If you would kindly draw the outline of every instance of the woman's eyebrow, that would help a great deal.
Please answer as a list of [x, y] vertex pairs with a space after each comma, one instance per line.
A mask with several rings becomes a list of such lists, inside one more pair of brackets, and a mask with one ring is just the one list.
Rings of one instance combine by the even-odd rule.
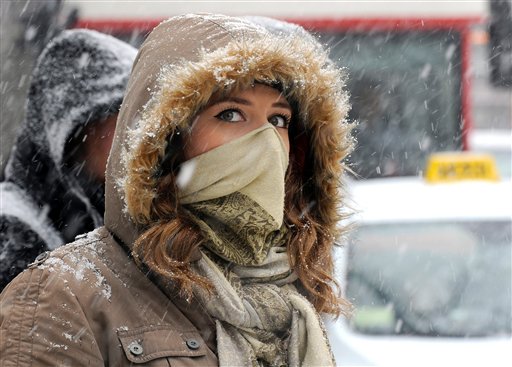
[[278, 107], [291, 110], [291, 107], [288, 102], [278, 102], [280, 101], [273, 103], [272, 106], [274, 107]]
[[[244, 105], [251, 106], [252, 104], [250, 101], [243, 98], [237, 97], [226, 97], [226, 98], [219, 100], [216, 101], [208, 105], [211, 106], [227, 102], [231, 102]], [[291, 110], [291, 108], [288, 102], [284, 101], [278, 101], [272, 104], [273, 108], [274, 107], [289, 109]]]
[[217, 104], [225, 102], [232, 102], [244, 105], [248, 105], [249, 106], [253, 104], [248, 100], [238, 97], [228, 97], [226, 98], [215, 102], [215, 104]]

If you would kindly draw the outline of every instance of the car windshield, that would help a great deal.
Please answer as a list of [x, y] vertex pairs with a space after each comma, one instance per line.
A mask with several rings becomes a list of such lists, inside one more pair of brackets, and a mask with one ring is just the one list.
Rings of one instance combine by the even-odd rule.
[[471, 336], [510, 335], [512, 322], [511, 315], [511, 263], [512, 225], [510, 220], [502, 221], [423, 223], [397, 223], [360, 226], [353, 234], [348, 246], [347, 295], [356, 308], [350, 326], [358, 332], [369, 334], [445, 336]]
[[358, 177], [369, 178], [419, 174], [419, 167], [423, 167], [428, 154], [435, 151], [456, 150], [461, 149], [460, 90], [462, 71], [460, 41], [458, 33], [451, 30], [430, 30], [418, 29], [396, 32], [377, 31], [365, 32], [355, 29], [344, 32], [323, 32], [319, 34], [330, 47], [332, 60], [339, 60], [341, 66], [349, 72], [347, 88], [350, 92], [352, 106], [348, 120], [357, 122], [354, 131], [358, 144], [348, 160]]
[[498, 172], [499, 172], [502, 179], [511, 179], [512, 175], [512, 163], [511, 152], [509, 151], [494, 151], [492, 153], [495, 157], [498, 168]]

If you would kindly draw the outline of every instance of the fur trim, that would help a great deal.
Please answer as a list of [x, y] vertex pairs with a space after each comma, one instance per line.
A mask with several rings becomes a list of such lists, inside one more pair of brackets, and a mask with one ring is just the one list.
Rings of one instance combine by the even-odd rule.
[[177, 129], [188, 127], [193, 117], [218, 89], [245, 88], [256, 81], [269, 82], [278, 82], [282, 85], [287, 98], [296, 101], [299, 107], [298, 121], [303, 124], [310, 137], [309, 144], [313, 153], [314, 196], [311, 210], [333, 235], [336, 231], [335, 227], [339, 217], [338, 207], [340, 203], [339, 180], [343, 170], [342, 160], [351, 149], [350, 129], [345, 120], [349, 107], [347, 94], [344, 90], [344, 72], [328, 59], [327, 53], [316, 44], [299, 37], [279, 37], [267, 35], [259, 39], [229, 43], [224, 47], [211, 52], [202, 50], [197, 62], [185, 61], [180, 64], [162, 68], [157, 81], [157, 90], [144, 108], [137, 129], [131, 132], [130, 144], [131, 148], [126, 161], [127, 174], [124, 186], [125, 202], [131, 219], [139, 225], [146, 225], [150, 219], [150, 211], [158, 180], [156, 173], [164, 153], [168, 139]]

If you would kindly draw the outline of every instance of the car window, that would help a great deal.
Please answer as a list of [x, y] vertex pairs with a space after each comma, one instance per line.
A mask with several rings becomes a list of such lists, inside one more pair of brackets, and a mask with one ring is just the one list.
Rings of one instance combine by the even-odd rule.
[[358, 143], [349, 160], [358, 177], [367, 178], [410, 175], [417, 175], [421, 170], [429, 153], [436, 151], [457, 150], [461, 149], [461, 102], [460, 98], [461, 64], [460, 36], [458, 32], [437, 30], [426, 31], [412, 30], [401, 32], [360, 32], [356, 30], [344, 32], [320, 32], [321, 39], [331, 47], [331, 60], [336, 60], [349, 74], [347, 86], [350, 92], [352, 107], [348, 121], [357, 121], [354, 131]]
[[511, 243], [512, 223], [508, 221], [421, 223], [397, 223], [360, 226], [353, 234], [348, 248], [347, 295], [355, 305], [356, 310], [351, 321], [351, 328], [363, 333], [376, 334], [447, 336], [477, 336], [510, 334], [512, 322], [511, 315]]

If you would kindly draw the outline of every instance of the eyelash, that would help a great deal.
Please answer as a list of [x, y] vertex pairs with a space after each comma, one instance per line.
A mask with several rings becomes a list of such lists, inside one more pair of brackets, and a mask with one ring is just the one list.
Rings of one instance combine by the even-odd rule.
[[[222, 121], [226, 121], [219, 117], [224, 113], [228, 111], [234, 111], [240, 114], [245, 120], [245, 115], [238, 107], [234, 106], [229, 106], [221, 110], [218, 114], [217, 113], [214, 117]], [[275, 114], [270, 116], [270, 118], [274, 116], [278, 116], [283, 118], [285, 122], [285, 124], [284, 128], [288, 128], [291, 122], [291, 116], [286, 114]]]
[[291, 116], [290, 116], [286, 114], [275, 114], [270, 117], [277, 116], [284, 118], [285, 124], [284, 128], [288, 128], [291, 122]]
[[214, 117], [222, 121], [226, 121], [219, 117], [226, 112], [229, 111], [234, 111], [238, 113], [243, 116], [244, 120], [245, 119], [245, 115], [238, 107], [232, 106], [233, 107], [228, 107], [224, 108], [217, 114]]

